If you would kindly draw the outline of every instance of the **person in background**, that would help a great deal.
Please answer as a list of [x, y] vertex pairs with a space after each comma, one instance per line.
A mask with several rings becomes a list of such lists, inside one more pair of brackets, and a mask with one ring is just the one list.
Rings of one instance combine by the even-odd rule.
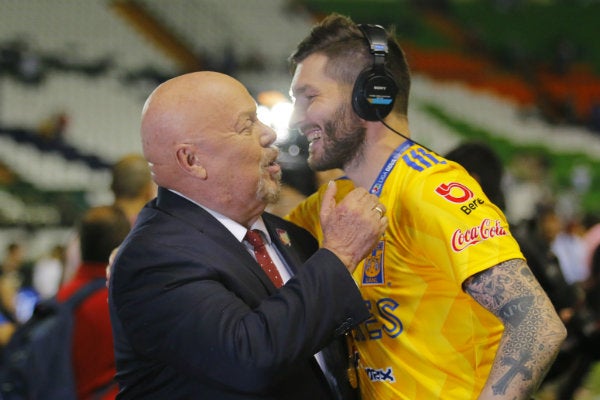
[[552, 199], [555, 193], [552, 189], [549, 178], [550, 162], [545, 154], [530, 150], [520, 150], [511, 155], [511, 158], [507, 166], [506, 203], [506, 214], [510, 222], [514, 224], [534, 217], [538, 205], [546, 203], [548, 199]]
[[[15, 330], [20, 323], [24, 322], [23, 317], [19, 318], [20, 313], [18, 310], [24, 308], [18, 304], [19, 300], [23, 300], [19, 293], [22, 289], [25, 279], [23, 270], [25, 263], [25, 249], [21, 243], [15, 241], [9, 243], [6, 247], [4, 256], [0, 265], [0, 351], [10, 340]], [[34, 297], [25, 302], [32, 313], [34, 301], [37, 297]]]
[[584, 261], [588, 270], [588, 274], [591, 275], [594, 266], [592, 260], [594, 254], [600, 243], [600, 215], [592, 213], [585, 216], [583, 222], [585, 229], [583, 236], [584, 248], [585, 255], [584, 256]]
[[[353, 333], [360, 389], [363, 399], [529, 399], [552, 364], [566, 335], [566, 330], [546, 294], [529, 269], [503, 213], [485, 194], [478, 183], [462, 168], [412, 140], [407, 114], [410, 83], [410, 74], [406, 59], [393, 33], [372, 25], [359, 26], [346, 17], [334, 13], [316, 25], [291, 56], [293, 76], [290, 90], [294, 103], [290, 126], [305, 135], [310, 143], [308, 163], [314, 170], [343, 169], [346, 178], [336, 180], [338, 199], [355, 187], [363, 188], [378, 196], [387, 209], [389, 225], [377, 247], [353, 274], [372, 316]], [[324, 191], [323, 187], [288, 215], [288, 219], [320, 237], [318, 216]]]
[[[592, 255], [592, 259], [591, 264], [592, 268], [590, 272], [590, 275], [584, 284], [584, 288], [586, 292], [586, 303], [593, 315], [596, 325], [596, 329], [600, 329], [600, 245], [598, 245]], [[596, 352], [596, 357], [600, 359], [600, 347]]]
[[2, 311], [0, 311], [0, 354], [3, 347], [8, 343], [14, 332], [16, 328], [15, 322], [11, 319], [6, 317]]
[[47, 299], [55, 295], [62, 281], [64, 267], [65, 249], [63, 245], [57, 243], [48, 254], [43, 256], [36, 261], [33, 267], [33, 272], [32, 281], [34, 289], [39, 293], [40, 299]]
[[580, 339], [572, 345], [570, 363], [566, 371], [558, 382], [557, 387], [557, 399], [570, 399], [577, 395], [580, 389], [588, 378], [593, 367], [600, 359], [600, 246], [598, 246], [592, 255], [591, 268], [590, 273], [585, 281], [581, 283], [584, 294], [583, 298], [584, 302], [580, 312], [585, 312], [585, 319], [582, 319]]
[[24, 262], [24, 250], [22, 245], [17, 242], [11, 242], [6, 247], [4, 257], [0, 266], [0, 310], [6, 319], [17, 322], [16, 311], [16, 304], [17, 294], [21, 287], [24, 279], [22, 269]]
[[8, 244], [4, 258], [0, 267], [0, 311], [6, 318], [14, 323], [19, 324], [26, 322], [31, 316], [36, 303], [39, 299], [39, 295], [32, 286], [32, 263], [26, 259], [26, 247], [21, 243], [16, 241]]
[[[108, 290], [102, 287], [81, 303], [75, 311], [72, 352], [77, 394], [77, 399], [114, 399], [119, 388], [113, 378], [116, 372], [112, 332], [108, 306]], [[110, 252], [123, 241], [130, 229], [130, 225], [126, 215], [117, 206], [100, 206], [89, 209], [83, 216], [78, 229], [81, 256], [82, 260], [71, 280], [60, 287], [56, 297], [60, 301], [64, 301], [89, 282], [96, 279], [105, 277], [105, 268], [108, 263]]]
[[558, 258], [552, 250], [552, 244], [556, 236], [561, 229], [562, 222], [552, 205], [539, 205], [533, 219], [523, 221], [515, 226], [514, 233], [533, 273], [547, 293], [565, 324], [569, 323], [580, 300], [577, 288], [566, 280]]
[[158, 86], [147, 100], [142, 112], [141, 135], [144, 156], [151, 165], [152, 175], [158, 187], [158, 196], [142, 209], [133, 228], [114, 257], [109, 280], [109, 304], [114, 336], [120, 399], [282, 399], [354, 399], [354, 394], [346, 374], [345, 333], [370, 314], [350, 273], [371, 250], [387, 225], [384, 206], [364, 189], [356, 189], [338, 204], [334, 200], [336, 186], [329, 185], [321, 214], [324, 241], [322, 247], [305, 231], [265, 211], [266, 205], [276, 201], [280, 190], [281, 168], [276, 162], [279, 152], [274, 146], [275, 132], [257, 119], [257, 104], [240, 81], [221, 73], [205, 71], [181, 75]]
[[114, 205], [123, 211], [132, 225], [135, 221], [139, 212], [146, 203], [156, 196], [156, 186], [152, 180], [148, 163], [142, 154], [132, 153], [124, 156], [113, 165], [112, 174], [111, 190], [114, 196]]
[[459, 163], [480, 185], [483, 191], [493, 204], [500, 208], [503, 212], [506, 208], [506, 197], [503, 189], [504, 177], [504, 165], [498, 154], [488, 144], [478, 141], [469, 141], [461, 143], [446, 153], [445, 158]]
[[[152, 180], [148, 163], [142, 155], [137, 153], [131, 153], [123, 156], [114, 164], [111, 173], [112, 180], [110, 188], [113, 195], [113, 200], [112, 204], [119, 208], [123, 211], [130, 222], [130, 225], [134, 223], [138, 213], [147, 202], [156, 196], [156, 186]], [[67, 244], [65, 265], [63, 282], [70, 280], [81, 260], [77, 235], [75, 235]]]
[[560, 265], [563, 275], [568, 283], [575, 285], [580, 284], [586, 280], [590, 272], [585, 260], [586, 256], [585, 243], [583, 237], [585, 229], [580, 221], [576, 218], [572, 218], [565, 220], [565, 217], [558, 215], [560, 222], [560, 229], [556, 234], [551, 244], [551, 249], [560, 261]]

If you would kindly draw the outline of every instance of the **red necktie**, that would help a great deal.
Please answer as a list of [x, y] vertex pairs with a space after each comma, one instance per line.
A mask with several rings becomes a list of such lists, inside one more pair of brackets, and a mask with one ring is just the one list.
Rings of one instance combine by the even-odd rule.
[[256, 259], [262, 268], [277, 288], [283, 286], [283, 281], [274, 263], [268, 253], [259, 230], [248, 230], [244, 239], [253, 246]]

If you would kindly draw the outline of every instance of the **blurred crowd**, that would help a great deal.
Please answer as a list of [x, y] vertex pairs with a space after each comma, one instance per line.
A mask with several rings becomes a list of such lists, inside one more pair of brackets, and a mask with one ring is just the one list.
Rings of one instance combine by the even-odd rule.
[[[547, 379], [547, 385], [558, 385], [562, 393], [558, 398], [570, 398], [582, 384], [594, 363], [600, 358], [600, 222], [599, 215], [580, 215], [577, 210], [561, 205], [560, 196], [554, 196], [545, 176], [545, 161], [530, 155], [517, 156], [514, 163], [506, 169], [492, 148], [480, 142], [463, 143], [445, 156], [463, 165], [481, 184], [488, 197], [505, 211], [511, 222], [513, 231], [532, 270], [546, 291], [569, 330], [569, 337], [564, 348]], [[15, 328], [30, 317], [37, 301], [54, 296], [75, 277], [81, 265], [80, 245], [75, 226], [72, 235], [65, 243], [56, 243], [42, 256], [34, 259], [29, 256], [26, 243], [17, 241], [9, 243], [4, 250], [0, 272], [0, 346], [6, 344]], [[127, 155], [113, 166], [111, 190], [114, 195], [113, 205], [120, 209], [131, 224], [144, 204], [155, 195], [156, 188], [151, 179], [147, 163], [140, 155]], [[307, 169], [300, 171], [285, 171], [281, 200], [267, 211], [283, 217], [298, 203], [323, 183], [342, 175], [342, 171], [336, 170], [314, 174]], [[101, 269], [107, 263], [100, 263]]]
[[532, 271], [548, 295], [568, 331], [568, 337], [544, 383], [541, 390], [549, 390], [555, 399], [572, 399], [585, 381], [594, 363], [600, 360], [600, 216], [593, 214], [582, 214], [559, 194], [555, 196], [546, 174], [548, 161], [532, 154], [525, 154], [514, 157], [514, 162], [507, 169], [494, 150], [485, 143], [475, 141], [463, 143], [448, 153], [446, 157], [463, 165], [468, 172], [478, 180], [487, 196], [506, 213], [511, 223], [512, 231]]

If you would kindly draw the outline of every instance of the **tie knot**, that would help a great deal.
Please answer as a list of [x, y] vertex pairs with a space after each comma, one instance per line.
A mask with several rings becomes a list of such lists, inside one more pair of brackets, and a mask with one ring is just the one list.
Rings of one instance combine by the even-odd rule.
[[248, 230], [244, 239], [253, 246], [253, 250], [256, 260], [260, 266], [277, 288], [280, 287], [284, 284], [282, 278], [276, 266], [270, 256], [266, 248], [259, 230]]
[[256, 230], [248, 230], [245, 237], [245, 240], [249, 243], [256, 249], [266, 246], [265, 245], [261, 235], [260, 231], [255, 229]]

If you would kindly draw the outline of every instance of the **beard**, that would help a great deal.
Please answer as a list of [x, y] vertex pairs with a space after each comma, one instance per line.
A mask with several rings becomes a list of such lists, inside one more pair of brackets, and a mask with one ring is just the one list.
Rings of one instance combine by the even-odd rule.
[[339, 168], [343, 169], [346, 165], [357, 160], [362, 152], [366, 134], [366, 128], [362, 126], [361, 121], [353, 112], [349, 104], [341, 104], [334, 113], [331, 119], [324, 124], [324, 133], [322, 137], [322, 152], [319, 156], [312, 153], [309, 156], [308, 161], [309, 167], [315, 171], [322, 171]]
[[257, 199], [264, 202], [268, 204], [273, 204], [278, 201], [280, 197], [281, 187], [281, 172], [274, 175], [261, 176], [259, 180], [256, 195]]

